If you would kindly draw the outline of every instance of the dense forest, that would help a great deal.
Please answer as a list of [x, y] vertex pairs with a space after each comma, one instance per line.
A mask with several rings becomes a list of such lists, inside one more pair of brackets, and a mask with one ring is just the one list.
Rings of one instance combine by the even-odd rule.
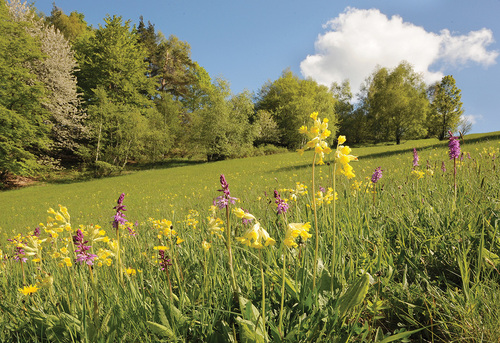
[[379, 67], [367, 76], [359, 94], [353, 95], [348, 80], [326, 87], [311, 79], [303, 79], [286, 68], [277, 80], [266, 82], [255, 94], [248, 91], [233, 95], [227, 80], [211, 77], [206, 70], [191, 58], [190, 45], [172, 35], [167, 38], [141, 16], [137, 24], [118, 16], [107, 16], [98, 28], [88, 25], [82, 13], [73, 12], [68, 15], [55, 5], [50, 15], [41, 14], [34, 6], [16, 0], [0, 0], [0, 149], [0, 185], [7, 186], [9, 181], [18, 176], [33, 177], [64, 169], [73, 169], [99, 176], [122, 170], [130, 163], [153, 163], [176, 157], [204, 158], [208, 161], [273, 153], [287, 149], [297, 149], [303, 142], [298, 129], [307, 122], [309, 114], [315, 111], [329, 120], [333, 138], [339, 133], [348, 136], [351, 144], [391, 142], [427, 137], [445, 138], [449, 130], [470, 131], [470, 123], [464, 120], [460, 91], [451, 75], [446, 76], [436, 84], [426, 85], [410, 64], [403, 60], [395, 69]]

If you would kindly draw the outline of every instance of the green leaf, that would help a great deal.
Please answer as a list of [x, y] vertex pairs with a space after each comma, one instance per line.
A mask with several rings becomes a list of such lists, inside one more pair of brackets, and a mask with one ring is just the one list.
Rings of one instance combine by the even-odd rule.
[[400, 340], [408, 337], [411, 335], [424, 329], [425, 328], [422, 328], [411, 331], [407, 331], [398, 333], [399, 334], [389, 336], [384, 339], [378, 343], [386, 343]]
[[254, 323], [248, 320], [246, 320], [240, 317], [237, 317], [236, 319], [239, 325], [240, 329], [240, 340], [242, 343], [261, 342], [265, 342], [264, 338], [262, 334], [262, 332], [260, 329], [260, 334], [256, 328], [256, 327]]
[[165, 326], [151, 321], [147, 321], [146, 323], [149, 329], [154, 333], [159, 336], [166, 337], [169, 339], [175, 340], [177, 338], [176, 337], [173, 331], [169, 328]]
[[367, 272], [358, 278], [358, 280], [352, 285], [351, 285], [344, 295], [339, 298], [338, 307], [339, 312], [341, 319], [346, 315], [348, 311], [352, 309], [363, 301], [368, 291], [369, 285], [370, 276]]
[[482, 254], [487, 264], [487, 266], [491, 268], [491, 267], [495, 268], [499, 266], [500, 264], [500, 257], [497, 255], [491, 252], [487, 249], [483, 247], [482, 252]]

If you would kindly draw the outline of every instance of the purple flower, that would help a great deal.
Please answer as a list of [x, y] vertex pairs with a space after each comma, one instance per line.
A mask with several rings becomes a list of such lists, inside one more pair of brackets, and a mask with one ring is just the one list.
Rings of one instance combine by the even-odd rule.
[[444, 174], [446, 172], [446, 168], [445, 163], [446, 162], [442, 161], [441, 169]]
[[169, 262], [171, 262], [171, 259], [168, 259], [168, 256], [166, 255], [164, 250], [158, 250], [159, 254], [161, 270], [166, 270], [169, 266], [173, 265]]
[[223, 189], [217, 190], [224, 193], [223, 195], [217, 197], [214, 201], [214, 205], [216, 205], [221, 209], [225, 208], [230, 205], [229, 204], [229, 203], [234, 204], [237, 199], [238, 198], [231, 197], [230, 194], [229, 186], [225, 178], [224, 174], [220, 174], [220, 181], [222, 188]]
[[419, 167], [419, 157], [416, 149], [414, 147], [413, 152], [413, 168], [417, 167], [418, 165]]
[[97, 258], [98, 256], [94, 254], [91, 254], [81, 253], [77, 255], [76, 262], [83, 262], [90, 266], [94, 265], [93, 264], [93, 260]]
[[38, 237], [40, 237], [40, 227], [37, 227], [34, 229], [33, 236]]
[[277, 214], [282, 214], [286, 213], [289, 207], [289, 205], [282, 199], [281, 198], [278, 192], [279, 191], [274, 190], [275, 203], [277, 204]]
[[79, 244], [83, 243], [84, 236], [81, 230], [77, 228], [76, 235], [73, 236], [73, 242], [75, 245], [79, 245]]
[[120, 225], [124, 225], [126, 222], [125, 216], [123, 212], [126, 211], [126, 206], [123, 205], [123, 201], [126, 193], [122, 193], [119, 197], [117, 203], [117, 205], [112, 209], [116, 209], [116, 213], [113, 218], [113, 228], [118, 229]]
[[450, 131], [448, 132], [450, 136], [449, 139], [449, 145], [448, 143], [449, 151], [449, 155], [450, 159], [455, 159], [459, 157], [460, 157], [460, 145], [458, 137], [453, 136], [453, 133]]
[[[382, 171], [381, 167], [377, 167], [372, 175], [371, 180], [371, 182], [375, 184], [376, 183], [382, 178]], [[417, 157], [417, 162], [418, 160], [418, 155]], [[415, 152], [417, 151], [415, 150], [414, 150]]]

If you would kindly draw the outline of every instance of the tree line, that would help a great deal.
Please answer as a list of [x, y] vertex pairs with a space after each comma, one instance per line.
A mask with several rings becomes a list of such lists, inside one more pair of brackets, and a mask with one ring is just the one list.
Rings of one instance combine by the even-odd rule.
[[445, 76], [441, 82], [427, 87], [409, 63], [403, 62], [393, 70], [378, 68], [367, 79], [356, 99], [352, 95], [348, 81], [327, 87], [311, 79], [301, 79], [287, 68], [277, 80], [266, 82], [255, 95], [247, 91], [233, 95], [227, 80], [213, 77], [191, 57], [190, 45], [172, 35], [167, 38], [141, 17], [137, 26], [119, 16], [107, 16], [97, 29], [87, 24], [83, 14], [74, 11], [68, 15], [54, 5], [50, 15], [39, 13], [34, 6], [15, 0], [0, 0], [0, 112], [0, 183], [5, 184], [12, 175], [32, 176], [63, 168], [78, 168], [92, 171], [99, 175], [123, 169], [129, 162], [148, 163], [161, 161], [173, 157], [205, 156], [208, 161], [276, 152], [280, 149], [295, 149], [303, 144], [298, 128], [307, 123], [309, 113], [316, 111], [328, 119], [335, 137], [335, 129], [347, 135], [352, 143], [395, 141], [399, 144], [404, 139], [435, 136], [443, 139], [448, 129], [455, 130], [459, 124], [463, 113], [460, 92], [452, 76]]

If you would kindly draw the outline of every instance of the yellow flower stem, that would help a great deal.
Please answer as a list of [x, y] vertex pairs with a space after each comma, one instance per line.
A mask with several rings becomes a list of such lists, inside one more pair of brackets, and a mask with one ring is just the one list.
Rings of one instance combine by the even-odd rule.
[[261, 304], [262, 310], [262, 328], [264, 339], [266, 340], [265, 320], [265, 283], [263, 267], [262, 258], [262, 249], [258, 249], [259, 251], [259, 260], [261, 275], [261, 280], [262, 286], [261, 284], [262, 290], [262, 306]]
[[316, 155], [317, 157], [316, 151], [314, 154], [312, 166], [312, 194], [313, 208], [315, 227], [315, 250], [313, 268], [313, 290], [315, 289], [316, 281], [317, 266], [319, 246], [319, 233], [318, 229], [317, 210], [316, 204], [315, 183], [315, 169]]
[[333, 283], [335, 271], [336, 255], [336, 234], [337, 236], [336, 227], [336, 164], [334, 161], [333, 166], [333, 181], [332, 179], [333, 185], [333, 229], [332, 250], [331, 271], [331, 290], [333, 294]]
[[93, 275], [93, 271], [92, 266], [89, 265], [89, 271], [91, 280], [91, 284], [93, 291], [94, 295], [93, 304], [93, 316], [94, 324], [97, 324], [98, 318], [99, 320], [98, 301], [98, 294], [96, 285], [95, 280]]
[[22, 260], [22, 259], [20, 260], [21, 264], [22, 273], [23, 281], [23, 285], [26, 285], [25, 273], [24, 268], [24, 264]]
[[281, 299], [280, 307], [279, 326], [279, 332], [281, 336], [282, 340], [284, 335], [282, 327], [283, 327], [283, 311], [284, 305], [285, 285], [285, 275], [286, 263], [287, 247], [283, 246], [284, 250], [283, 255], [283, 263], [282, 278]]
[[120, 247], [120, 242], [119, 225], [116, 229], [117, 245], [117, 279], [121, 281], [123, 284], [123, 277], [120, 271], [121, 267]]
[[[283, 261], [282, 278], [281, 299], [280, 307], [279, 326], [279, 335], [280, 333], [282, 340], [284, 335], [282, 327], [283, 319], [284, 298], [285, 294], [285, 278], [286, 264], [287, 246], [283, 244]], [[285, 230], [287, 229], [288, 225], [286, 214], [287, 213], [283, 213], [285, 226]]]

